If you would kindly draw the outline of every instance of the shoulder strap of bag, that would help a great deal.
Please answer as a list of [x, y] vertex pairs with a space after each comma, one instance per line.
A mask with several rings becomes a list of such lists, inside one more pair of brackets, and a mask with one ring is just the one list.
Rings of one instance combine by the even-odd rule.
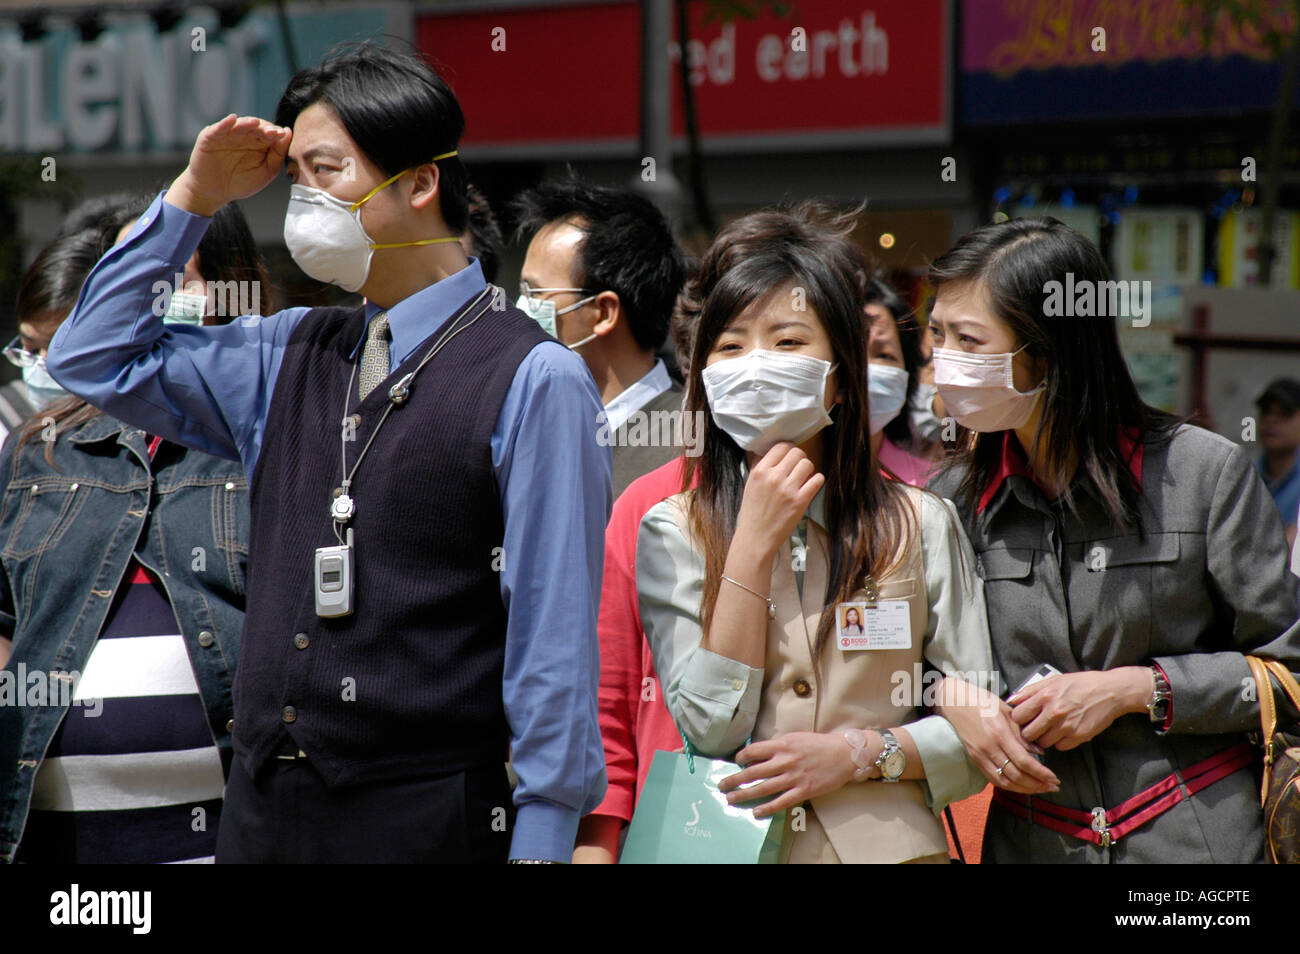
[[1261, 789], [1261, 808], [1264, 804], [1270, 786], [1273, 761], [1273, 738], [1276, 727], [1276, 707], [1268, 668], [1265, 661], [1259, 657], [1247, 655], [1246, 659], [1256, 683], [1261, 720], [1262, 738], [1264, 749], [1264, 768]]
[[1282, 689], [1296, 709], [1300, 711], [1300, 685], [1284, 664], [1274, 659], [1262, 659], [1263, 664], [1278, 682]]

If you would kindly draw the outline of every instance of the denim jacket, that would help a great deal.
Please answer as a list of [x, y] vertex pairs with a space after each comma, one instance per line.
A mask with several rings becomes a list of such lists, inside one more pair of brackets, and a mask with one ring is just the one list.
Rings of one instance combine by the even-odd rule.
[[[28, 674], [82, 672], [134, 554], [163, 582], [183, 634], [211, 731], [227, 773], [232, 753], [232, 687], [243, 621], [249, 513], [246, 481], [241, 464], [164, 442], [151, 463], [143, 431], [102, 414], [56, 438], [52, 453], [54, 469], [45, 460], [46, 443], [38, 438], [26, 443], [15, 462], [13, 436], [0, 453], [0, 544], [0, 633], [13, 639], [13, 653], [5, 668], [15, 680], [21, 662]], [[37, 771], [66, 712], [62, 694], [45, 705], [0, 705], [0, 862], [12, 862], [24, 830]]]

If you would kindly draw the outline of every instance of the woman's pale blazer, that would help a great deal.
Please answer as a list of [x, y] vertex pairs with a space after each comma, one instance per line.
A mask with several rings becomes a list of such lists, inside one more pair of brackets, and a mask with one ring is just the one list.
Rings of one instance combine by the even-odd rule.
[[[796, 585], [794, 549], [788, 540], [774, 561], [771, 594], [777, 614], [767, 623], [765, 668], [755, 669], [702, 648], [699, 611], [704, 579], [703, 557], [692, 543], [686, 513], [690, 491], [666, 499], [645, 514], [638, 531], [636, 570], [641, 617], [672, 715], [697, 752], [714, 757], [730, 757], [745, 744], [793, 732], [840, 732], [849, 728], [907, 727], [926, 770], [926, 781], [856, 782], [811, 800], [799, 829], [787, 834], [786, 859], [902, 862], [946, 853], [946, 840], [937, 816], [948, 803], [979, 791], [986, 785], [947, 720], [917, 712], [938, 676], [917, 680], [926, 663], [991, 689], [997, 689], [983, 595], [970, 546], [948, 501], [907, 486], [907, 500], [919, 515], [920, 538], [914, 537], [897, 569], [876, 582], [880, 600], [905, 600], [909, 606], [911, 649], [844, 651], [837, 646], [835, 630], [818, 660], [813, 647], [824, 605], [829, 562], [822, 491], [808, 509], [803, 599]], [[853, 600], [867, 599], [860, 589]]]

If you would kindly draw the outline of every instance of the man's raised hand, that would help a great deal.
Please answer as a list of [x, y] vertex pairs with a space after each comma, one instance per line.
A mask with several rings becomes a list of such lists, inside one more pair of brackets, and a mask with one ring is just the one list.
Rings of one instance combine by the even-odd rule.
[[171, 185], [165, 197], [169, 203], [185, 211], [210, 217], [224, 204], [256, 194], [274, 179], [283, 166], [292, 136], [291, 130], [252, 116], [238, 117], [232, 114], [200, 131], [186, 168]]

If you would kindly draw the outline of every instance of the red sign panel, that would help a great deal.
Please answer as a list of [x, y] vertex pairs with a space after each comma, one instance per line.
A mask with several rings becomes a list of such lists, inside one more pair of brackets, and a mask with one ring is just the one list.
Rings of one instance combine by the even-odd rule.
[[[949, 130], [949, 3], [945, 0], [803, 0], [790, 16], [705, 23], [706, 3], [692, 3], [691, 39], [687, 51], [701, 135], [710, 150], [760, 145], [804, 147], [843, 144], [904, 144], [946, 141]], [[638, 140], [640, 91], [640, 6], [635, 2], [424, 15], [417, 20], [417, 41], [453, 86], [468, 119], [463, 145], [481, 150], [528, 154], [622, 152]], [[665, 52], [672, 62], [674, 131], [682, 132], [676, 41]]]

